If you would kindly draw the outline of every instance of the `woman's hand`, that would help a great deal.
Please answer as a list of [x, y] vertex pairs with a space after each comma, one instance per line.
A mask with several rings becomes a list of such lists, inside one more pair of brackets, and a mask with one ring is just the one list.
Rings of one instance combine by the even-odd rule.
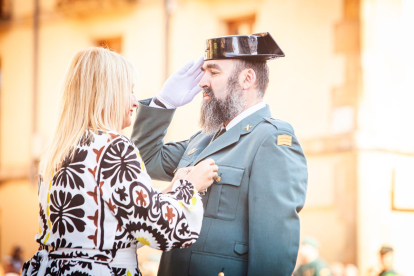
[[185, 167], [178, 170], [176, 172], [173, 179], [169, 185], [162, 191], [163, 194], [167, 193], [171, 191], [174, 184], [177, 180], [182, 179], [186, 179], [189, 173], [194, 167], [192, 166], [190, 167]]
[[188, 175], [194, 167], [192, 166], [190, 167], [185, 167], [178, 170], [177, 171], [172, 181], [173, 185], [178, 179], [186, 179]]
[[218, 167], [213, 159], [207, 159], [203, 161], [202, 161], [195, 166], [188, 174], [189, 175], [185, 178], [193, 184], [197, 191], [203, 191], [209, 187], [210, 186], [211, 186], [217, 176]]

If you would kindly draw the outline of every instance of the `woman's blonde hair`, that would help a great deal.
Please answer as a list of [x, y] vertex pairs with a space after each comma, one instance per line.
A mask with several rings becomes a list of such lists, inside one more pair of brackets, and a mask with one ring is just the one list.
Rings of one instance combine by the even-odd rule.
[[75, 147], [88, 129], [96, 133], [98, 129], [104, 131], [110, 130], [119, 132], [122, 128], [123, 122], [126, 111], [126, 106], [130, 103], [133, 86], [136, 76], [136, 72], [133, 67], [128, 61], [118, 54], [106, 49], [98, 47], [91, 47], [79, 52], [74, 56], [65, 76], [62, 89], [62, 99], [58, 125], [50, 144], [42, 156], [40, 162], [40, 173], [44, 178], [49, 180], [54, 172], [60, 169], [65, 158], [74, 154]]

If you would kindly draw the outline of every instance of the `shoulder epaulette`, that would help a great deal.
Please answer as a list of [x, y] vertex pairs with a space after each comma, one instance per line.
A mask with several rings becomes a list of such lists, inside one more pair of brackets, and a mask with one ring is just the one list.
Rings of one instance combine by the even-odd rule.
[[278, 119], [276, 119], [272, 117], [264, 117], [265, 121], [266, 121], [276, 127], [278, 130], [290, 132], [290, 133], [294, 134], [294, 131], [291, 125], [288, 123]]

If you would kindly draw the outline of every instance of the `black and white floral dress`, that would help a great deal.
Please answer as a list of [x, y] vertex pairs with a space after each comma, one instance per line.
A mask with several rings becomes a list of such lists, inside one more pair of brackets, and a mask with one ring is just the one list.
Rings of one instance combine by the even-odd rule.
[[78, 144], [73, 155], [64, 159], [62, 167], [54, 174], [50, 183], [44, 183], [40, 177], [38, 190], [40, 211], [39, 216], [39, 232], [34, 239], [40, 244], [39, 252], [23, 266], [23, 275], [140, 275], [136, 259], [136, 249], [144, 245], [163, 250], [186, 247], [194, 243], [198, 237], [202, 222], [203, 210], [201, 199], [191, 183], [185, 180], [176, 181], [171, 192], [164, 194], [154, 188], [137, 149], [129, 139], [118, 133], [100, 131], [96, 134], [89, 130]]

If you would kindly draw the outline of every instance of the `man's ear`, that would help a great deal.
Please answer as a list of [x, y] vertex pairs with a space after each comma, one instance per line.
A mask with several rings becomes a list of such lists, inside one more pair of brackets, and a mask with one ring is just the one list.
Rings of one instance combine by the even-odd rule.
[[240, 75], [241, 77], [240, 82], [241, 80], [241, 86], [243, 90], [249, 90], [249, 89], [254, 87], [256, 82], [256, 75], [254, 70], [250, 68], [242, 71]]

